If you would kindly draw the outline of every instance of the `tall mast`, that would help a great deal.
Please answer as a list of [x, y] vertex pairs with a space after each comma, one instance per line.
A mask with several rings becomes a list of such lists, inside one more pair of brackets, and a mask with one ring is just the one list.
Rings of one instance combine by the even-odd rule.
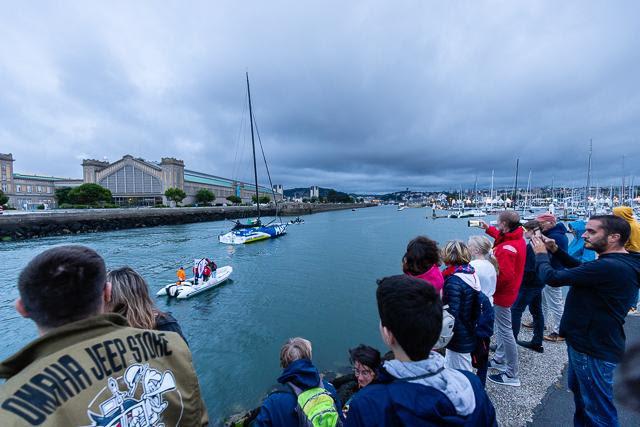
[[494, 184], [494, 170], [492, 170], [491, 181], [490, 199], [491, 203], [491, 209], [493, 209], [493, 204], [494, 196], [493, 198]]
[[260, 218], [260, 204], [258, 186], [257, 169], [255, 149], [254, 133], [254, 129], [251, 99], [248, 72], [246, 72], [246, 77], [248, 97], [250, 117], [251, 131], [251, 136], [253, 156], [253, 162], [255, 183], [256, 197], [257, 215], [259, 221]]
[[589, 196], [591, 184], [591, 178], [592, 156], [592, 140], [590, 140], [590, 148], [588, 162], [588, 166], [587, 183], [585, 191], [585, 210], [588, 210], [589, 202]]
[[622, 158], [622, 181], [621, 192], [620, 205], [624, 205], [625, 189], [625, 155], [623, 155]]
[[523, 210], [523, 214], [527, 206], [528, 201], [530, 190], [531, 192], [531, 176], [532, 172], [530, 169], [528, 178], [527, 189], [525, 195], [525, 200]]
[[515, 178], [513, 192], [513, 205], [514, 210], [516, 209], [517, 195], [518, 176], [519, 166], [519, 157], [518, 159], [517, 157]]

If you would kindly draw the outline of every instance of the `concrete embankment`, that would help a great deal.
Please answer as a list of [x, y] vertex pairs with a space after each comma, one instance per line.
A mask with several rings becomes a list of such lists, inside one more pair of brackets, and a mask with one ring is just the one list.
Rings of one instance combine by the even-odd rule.
[[[229, 219], [248, 218], [256, 215], [256, 208], [248, 206], [228, 207], [166, 208], [97, 209], [83, 210], [59, 210], [28, 213], [13, 213], [0, 216], [0, 240], [6, 241], [48, 236], [116, 230], [122, 229], [181, 224]], [[294, 216], [328, 211], [367, 207], [374, 206], [370, 204], [328, 204], [288, 203], [281, 207], [280, 214], [284, 216]], [[265, 216], [275, 216], [275, 207], [261, 207], [261, 214]]]

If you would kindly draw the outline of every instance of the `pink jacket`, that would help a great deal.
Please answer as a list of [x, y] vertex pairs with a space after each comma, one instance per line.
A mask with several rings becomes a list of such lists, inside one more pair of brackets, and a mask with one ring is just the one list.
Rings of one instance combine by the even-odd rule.
[[436, 290], [441, 295], [444, 284], [444, 279], [442, 273], [438, 267], [438, 266], [434, 264], [431, 269], [420, 275], [412, 276], [423, 280], [431, 284]]

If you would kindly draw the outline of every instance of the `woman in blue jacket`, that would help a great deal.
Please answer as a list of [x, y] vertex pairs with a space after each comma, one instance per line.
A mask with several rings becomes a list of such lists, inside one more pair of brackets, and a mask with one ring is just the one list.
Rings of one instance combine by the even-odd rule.
[[448, 310], [455, 319], [453, 335], [446, 348], [445, 365], [450, 368], [466, 370], [472, 372], [471, 352], [475, 350], [476, 342], [475, 326], [478, 318], [477, 302], [477, 294], [481, 289], [479, 279], [470, 263], [471, 256], [466, 244], [460, 241], [449, 241], [443, 249], [443, 260], [447, 267], [443, 273], [445, 280], [443, 291], [443, 304], [448, 306]]

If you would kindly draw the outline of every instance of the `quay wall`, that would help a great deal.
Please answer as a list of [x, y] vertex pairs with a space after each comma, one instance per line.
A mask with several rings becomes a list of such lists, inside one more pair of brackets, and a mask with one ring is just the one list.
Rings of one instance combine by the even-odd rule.
[[[248, 218], [256, 215], [257, 211], [255, 206], [229, 206], [227, 207], [164, 208], [93, 209], [81, 210], [59, 210], [45, 211], [22, 214], [6, 214], [0, 216], [0, 241], [19, 240], [56, 235], [75, 234], [167, 225], [181, 224], [243, 218]], [[331, 204], [287, 203], [280, 207], [280, 216], [294, 216], [322, 212], [375, 206], [371, 204]], [[261, 214], [265, 216], [275, 216], [275, 207], [261, 207]]]

